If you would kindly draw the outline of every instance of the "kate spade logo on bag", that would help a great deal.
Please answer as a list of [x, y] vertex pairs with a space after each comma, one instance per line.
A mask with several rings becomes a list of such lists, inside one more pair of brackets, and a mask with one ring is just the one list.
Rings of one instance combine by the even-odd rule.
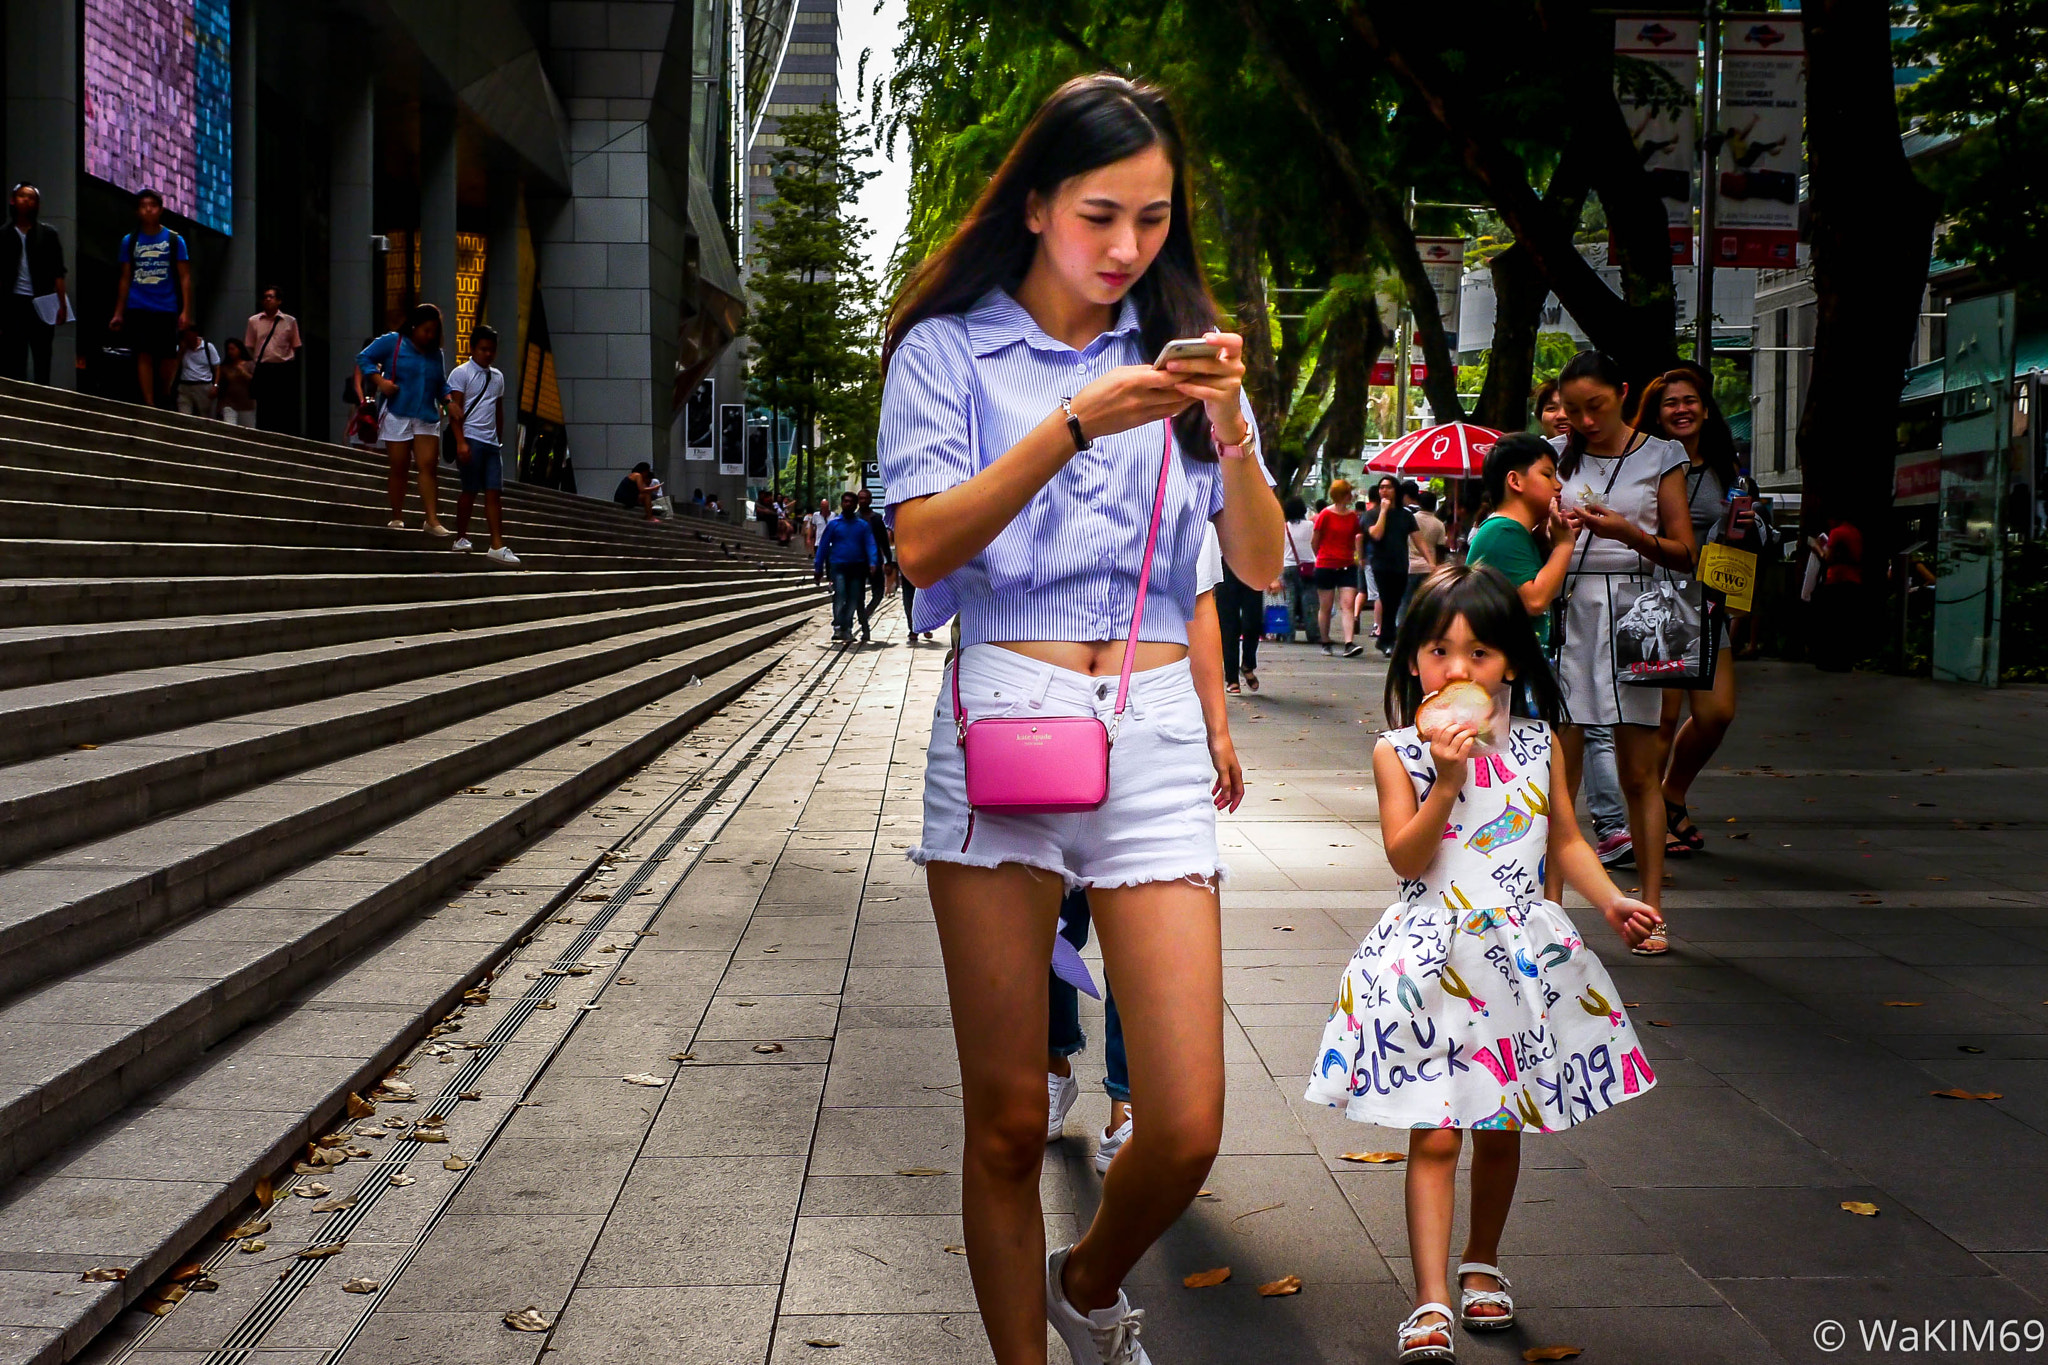
[[1034, 746], [1041, 746], [1046, 743], [1046, 736], [1042, 735], [1035, 726], [1027, 731], [1020, 730], [1013, 733], [1012, 738], [1015, 743]]

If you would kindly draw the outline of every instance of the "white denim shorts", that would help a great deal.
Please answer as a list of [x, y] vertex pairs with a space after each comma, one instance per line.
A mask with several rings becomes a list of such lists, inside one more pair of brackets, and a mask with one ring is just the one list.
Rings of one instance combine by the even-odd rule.
[[419, 437], [438, 437], [440, 433], [440, 423], [436, 421], [398, 416], [387, 409], [381, 415], [378, 435], [380, 440], [387, 442], [404, 441]]
[[[1220, 881], [1226, 871], [1217, 846], [1212, 788], [1215, 779], [1200, 705], [1187, 660], [1133, 674], [1127, 707], [1111, 751], [1107, 799], [1093, 811], [1053, 814], [971, 813], [966, 798], [964, 757], [956, 739], [950, 676], [940, 690], [926, 765], [921, 843], [908, 856], [921, 866], [935, 861], [990, 868], [1013, 862], [1059, 875], [1068, 887], [1115, 887], [1189, 878]], [[994, 644], [964, 650], [959, 690], [969, 721], [1001, 716], [1096, 716], [1109, 725], [1114, 717], [1118, 678], [1087, 675], [1034, 660]]]

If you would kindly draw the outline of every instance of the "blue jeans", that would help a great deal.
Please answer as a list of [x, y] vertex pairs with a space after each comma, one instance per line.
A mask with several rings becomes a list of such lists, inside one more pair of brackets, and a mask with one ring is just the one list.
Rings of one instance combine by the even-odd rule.
[[[1085, 1036], [1080, 1026], [1077, 988], [1055, 976], [1050, 977], [1048, 1053], [1064, 1057], [1085, 1049]], [[1104, 982], [1106, 1091], [1113, 1100], [1130, 1101], [1128, 1066], [1120, 1018], [1112, 994]], [[1062, 934], [1078, 950], [1086, 945], [1090, 920], [1085, 890], [1074, 890], [1067, 895], [1061, 906]]]
[[856, 613], [863, 636], [869, 632], [869, 606], [867, 597], [869, 570], [865, 563], [845, 566], [833, 565], [830, 570], [834, 585], [833, 629], [836, 637], [849, 637]]
[[1614, 731], [1612, 726], [1589, 726], [1584, 728], [1585, 740], [1581, 784], [1594, 825], [1596, 841], [1628, 828], [1628, 810], [1619, 782], [1615, 753]]
[[1307, 643], [1318, 643], [1318, 605], [1312, 579], [1312, 570], [1308, 572], [1297, 566], [1284, 569], [1283, 580], [1293, 628], [1304, 630]]

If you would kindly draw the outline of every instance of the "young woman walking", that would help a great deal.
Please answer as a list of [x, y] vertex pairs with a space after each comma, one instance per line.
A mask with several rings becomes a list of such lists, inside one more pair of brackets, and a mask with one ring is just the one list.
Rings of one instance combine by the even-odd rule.
[[[1679, 444], [1632, 430], [1624, 416], [1629, 389], [1616, 364], [1601, 352], [1587, 351], [1568, 361], [1558, 381], [1571, 429], [1557, 441], [1561, 512], [1582, 538], [1566, 583], [1565, 633], [1557, 668], [1569, 721], [1558, 733], [1571, 800], [1577, 798], [1583, 767], [1587, 726], [1612, 725], [1621, 789], [1626, 799], [1643, 900], [1660, 909], [1665, 829], [1657, 738], [1662, 706], [1660, 689], [1619, 685], [1615, 671], [1613, 587], [1620, 579], [1646, 577], [1657, 567], [1690, 573], [1695, 560], [1683, 472], [1690, 461]], [[1662, 925], [1632, 951], [1647, 956], [1669, 951]], [[1547, 892], [1554, 900], [1561, 889], [1561, 868], [1549, 864]]]
[[409, 479], [408, 468], [416, 463], [425, 533], [440, 538], [455, 534], [441, 525], [437, 518], [436, 473], [447, 368], [441, 348], [443, 322], [440, 310], [433, 304], [421, 302], [408, 311], [403, 329], [374, 338], [358, 355], [357, 379], [360, 392], [380, 394], [383, 400], [378, 433], [388, 455], [389, 527], [403, 530], [403, 506]]
[[1354, 643], [1358, 573], [1358, 547], [1360, 539], [1360, 516], [1352, 505], [1353, 491], [1348, 481], [1339, 478], [1330, 485], [1330, 505], [1318, 512], [1313, 522], [1312, 545], [1314, 556], [1313, 581], [1319, 596], [1318, 633], [1324, 654], [1332, 653], [1332, 614], [1341, 631], [1344, 657], [1356, 657], [1364, 651]]
[[[1241, 393], [1241, 338], [1217, 330], [1191, 227], [1181, 138], [1159, 91], [1108, 75], [1071, 80], [1042, 106], [952, 239], [910, 277], [889, 318], [879, 452], [903, 573], [919, 586], [914, 626], [924, 631], [957, 614], [961, 645], [935, 711], [917, 861], [925, 866], [947, 973], [964, 1092], [963, 1223], [978, 1304], [997, 1365], [1043, 1365], [1048, 1319], [1080, 1365], [1149, 1365], [1122, 1278], [1194, 1197], [1220, 1143], [1224, 1069], [1214, 774], [1186, 650], [1203, 522], [1214, 521], [1226, 560], [1246, 583], [1270, 583], [1281, 567], [1282, 522]], [[1069, 886], [1085, 886], [1124, 1025], [1133, 1102], [1148, 1118], [1107, 1174], [1096, 1218], [1077, 1244], [1046, 1253], [1038, 1186], [1046, 1121], [1047, 974], [1060, 899]], [[1112, 728], [1105, 799], [1092, 809], [1050, 815], [969, 806], [964, 723], [987, 718], [1044, 719], [1093, 716]], [[1217, 349], [1213, 357], [1149, 364], [1169, 340], [1199, 337]], [[1138, 609], [1143, 608], [1126, 710], [1118, 677]], [[1038, 777], [1026, 756], [1003, 771]], [[1145, 602], [1138, 589], [1154, 539]]]
[[[1646, 385], [1636, 422], [1637, 429], [1680, 444], [1690, 459], [1683, 478], [1695, 544], [1701, 551], [1711, 541], [1724, 540], [1743, 548], [1755, 548], [1755, 515], [1745, 508], [1729, 506], [1730, 495], [1748, 489], [1738, 469], [1732, 433], [1709, 389], [1693, 369], [1674, 369]], [[1724, 615], [1719, 626], [1720, 650], [1711, 690], [1664, 689], [1659, 737], [1668, 856], [1685, 857], [1704, 847], [1704, 837], [1692, 821], [1686, 806], [1691, 783], [1720, 746], [1736, 712], [1736, 668], [1728, 620]]]

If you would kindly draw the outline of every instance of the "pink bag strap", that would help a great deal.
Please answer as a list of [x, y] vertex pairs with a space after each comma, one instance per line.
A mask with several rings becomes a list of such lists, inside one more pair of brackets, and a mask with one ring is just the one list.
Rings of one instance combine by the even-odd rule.
[[[1133, 670], [1150, 574], [1162, 520], [1173, 449], [1173, 433], [1170, 419], [1161, 422], [1164, 434], [1161, 465], [1135, 599], [1132, 622], [1124, 654], [1114, 715], [1109, 731], [1109, 740], [1113, 745], [1127, 702], [1129, 686]], [[963, 711], [959, 688], [959, 658], [956, 654], [952, 669], [951, 685], [956, 724], [956, 744], [963, 747], [968, 723]]]

